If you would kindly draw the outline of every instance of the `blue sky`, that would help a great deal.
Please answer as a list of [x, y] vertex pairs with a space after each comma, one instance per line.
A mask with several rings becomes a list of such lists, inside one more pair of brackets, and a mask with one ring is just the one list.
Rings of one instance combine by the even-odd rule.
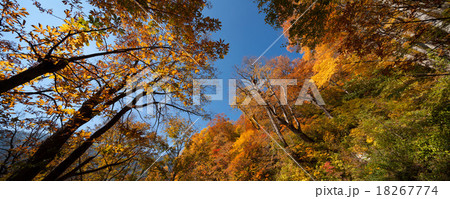
[[[239, 110], [230, 108], [228, 98], [228, 79], [236, 77], [234, 71], [235, 66], [241, 65], [244, 57], [259, 57], [282, 33], [282, 29], [276, 30], [264, 22], [264, 13], [258, 13], [257, 4], [250, 0], [211, 0], [212, 8], [203, 10], [204, 15], [219, 19], [222, 23], [222, 27], [220, 31], [216, 32], [212, 36], [217, 39], [221, 38], [230, 44], [229, 52], [224, 59], [214, 62], [214, 65], [218, 70], [217, 78], [223, 79], [224, 90], [222, 101], [211, 101], [209, 104], [205, 105], [205, 109], [215, 114], [223, 113], [232, 120], [237, 120], [241, 114]], [[40, 22], [49, 25], [59, 25], [63, 21], [55, 16], [64, 16], [63, 10], [56, 7], [49, 2], [42, 2], [43, 7], [48, 8], [53, 8], [54, 12], [54, 16], [41, 13], [32, 5], [32, 1], [21, 2], [21, 6], [28, 8], [31, 15], [28, 19], [28, 24], [36, 24]], [[297, 53], [290, 53], [281, 45], [286, 43], [287, 39], [283, 37], [263, 56], [266, 58], [272, 58], [280, 55], [284, 55], [294, 59], [302, 56]], [[200, 129], [206, 127], [207, 121], [199, 120], [195, 126]], [[190, 118], [195, 120], [198, 118]], [[84, 6], [89, 6], [85, 3]]]
[[[233, 110], [228, 104], [228, 79], [236, 77], [234, 71], [234, 66], [241, 65], [244, 57], [259, 57], [282, 33], [282, 29], [276, 30], [264, 22], [264, 13], [258, 13], [257, 4], [250, 0], [212, 0], [212, 9], [204, 9], [204, 15], [217, 18], [222, 22], [222, 29], [213, 35], [216, 38], [221, 38], [231, 45], [228, 53], [223, 60], [216, 61], [214, 65], [219, 71], [217, 77], [223, 79], [224, 89], [224, 101], [213, 101], [205, 108], [216, 113], [223, 113], [233, 120], [237, 120], [242, 113], [238, 110]], [[281, 45], [286, 43], [287, 39], [283, 37], [263, 56], [266, 58], [272, 58], [280, 55], [284, 55], [293, 58], [297, 58], [301, 55], [297, 53], [290, 53]]]

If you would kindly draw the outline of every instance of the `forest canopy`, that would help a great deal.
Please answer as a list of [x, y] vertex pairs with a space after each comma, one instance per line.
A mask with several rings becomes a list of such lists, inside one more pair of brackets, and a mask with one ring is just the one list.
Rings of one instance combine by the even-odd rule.
[[[254, 0], [254, 4], [265, 17], [265, 23], [282, 32], [287, 39], [286, 48], [302, 58], [295, 58], [282, 55], [270, 58], [244, 58], [234, 71], [238, 80], [234, 108], [242, 113], [237, 121], [229, 120], [225, 113], [210, 117], [214, 111], [193, 103], [193, 80], [219, 78], [214, 62], [226, 58], [230, 45], [211, 33], [220, 33], [222, 26], [220, 20], [202, 14], [211, 4], [204, 0], [87, 0], [62, 0], [57, 6], [34, 0], [28, 6], [38, 10], [37, 14], [53, 16], [57, 22], [33, 20], [36, 14], [16, 0], [5, 0], [0, 3], [2, 12], [0, 23], [0, 180], [277, 180], [450, 180], [450, 2], [443, 0], [406, 1], [402, 0]], [[209, 120], [207, 127], [198, 130], [190, 116], [196, 116]], [[296, 86], [273, 85], [275, 79], [295, 80]], [[247, 96], [259, 96], [263, 106], [254, 99], [246, 103]], [[298, 105], [299, 96], [311, 96], [303, 99]], [[57, 15], [55, 10], [63, 11], [64, 15]], [[209, 101], [202, 96], [202, 103]]]

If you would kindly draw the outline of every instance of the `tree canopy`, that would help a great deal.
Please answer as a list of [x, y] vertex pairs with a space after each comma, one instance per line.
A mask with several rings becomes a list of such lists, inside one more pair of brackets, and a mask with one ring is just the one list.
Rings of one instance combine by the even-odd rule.
[[[223, 113], [211, 118], [211, 111], [193, 102], [194, 79], [210, 79], [218, 76], [213, 63], [228, 54], [229, 44], [212, 34], [222, 29], [220, 20], [203, 15], [203, 10], [211, 5], [206, 0], [63, 0], [50, 4], [35, 0], [28, 4], [14, 0], [5, 0], [0, 3], [2, 12], [0, 21], [0, 180], [321, 180], [450, 180], [450, 174], [450, 63], [450, 2], [443, 0], [423, 0], [417, 1], [395, 0], [254, 0], [255, 4], [264, 15], [266, 23], [282, 31], [288, 41], [284, 46], [302, 58], [292, 59], [286, 56], [267, 58], [246, 58], [236, 67], [237, 93], [233, 107], [243, 113], [237, 121], [232, 121]], [[205, 128], [197, 129], [190, 118], [194, 115], [211, 120]], [[55, 21], [34, 20], [40, 14], [54, 17]]]
[[[1, 116], [2, 132], [7, 145], [3, 168], [8, 180], [57, 179], [85, 154], [92, 145], [127, 115], [147, 106], [154, 106], [155, 114], [150, 119], [159, 124], [164, 110], [169, 109], [199, 115], [206, 115], [204, 111], [192, 105], [189, 92], [192, 88], [192, 78], [197, 77], [212, 77], [215, 71], [210, 65], [215, 60], [223, 57], [228, 52], [228, 45], [222, 40], [210, 39], [209, 34], [220, 29], [220, 22], [216, 19], [203, 16], [201, 10], [207, 6], [206, 1], [163, 1], [153, 2], [128, 0], [112, 1], [59, 1], [65, 14], [58, 25], [34, 24], [27, 23], [28, 17], [33, 17], [16, 0], [2, 1], [1, 34], [1, 64], [2, 72], [0, 80], [2, 112]], [[34, 1], [33, 5], [43, 13], [53, 14], [53, 8], [47, 8], [38, 1]], [[106, 120], [103, 126], [93, 127], [92, 123], [99, 120]], [[24, 138], [17, 139], [15, 132], [19, 132]], [[20, 145], [31, 146], [30, 141], [34, 147], [30, 150]], [[162, 101], [166, 97], [173, 98], [170, 102]], [[12, 159], [7, 154], [19, 154]], [[154, 130], [158, 125], [151, 126]]]

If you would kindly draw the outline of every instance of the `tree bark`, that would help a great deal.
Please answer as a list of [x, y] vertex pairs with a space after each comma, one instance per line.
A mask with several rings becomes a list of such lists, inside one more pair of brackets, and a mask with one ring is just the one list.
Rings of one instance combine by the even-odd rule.
[[77, 148], [63, 161], [46, 176], [43, 180], [49, 181], [52, 180], [56, 180], [60, 176], [79, 158], [91, 147], [94, 142], [95, 139], [98, 138], [109, 130], [124, 114], [130, 110], [131, 110], [131, 106], [126, 106], [118, 113], [105, 125], [101, 128], [99, 129]]
[[278, 125], [274, 119], [270, 111], [268, 106], [265, 106], [265, 108], [270, 119], [270, 123], [271, 122], [276, 133], [279, 138], [280, 139], [283, 146], [283, 147], [287, 147], [288, 145], [280, 131]]
[[[103, 87], [93, 95], [89, 100], [85, 101], [75, 114], [64, 126], [59, 129], [45, 140], [39, 147], [37, 151], [27, 161], [25, 165], [18, 169], [14, 174], [10, 176], [7, 180], [14, 180], [22, 181], [31, 180], [51, 162], [56, 156], [62, 147], [78, 128], [86, 123], [90, 120], [95, 116], [94, 109], [101, 101], [101, 97], [100, 96], [106, 94], [103, 92], [106, 87]], [[110, 89], [108, 93], [112, 93]]]
[[0, 80], [0, 93], [3, 93], [33, 80], [34, 79], [47, 73], [57, 72], [58, 71], [64, 68], [68, 65], [68, 61], [60, 61], [56, 64], [52, 62], [48, 61], [43, 61], [41, 62], [35, 66], [31, 67], [24, 71], [12, 76], [9, 78], [2, 80]]
[[158, 49], [170, 49], [170, 47], [164, 46], [152, 46], [148, 47], [139, 47], [135, 48], [119, 49], [115, 50], [96, 53], [74, 57], [66, 59], [60, 58], [56, 63], [48, 60], [47, 59], [42, 61], [35, 66], [31, 67], [24, 71], [12, 76], [12, 77], [2, 80], [0, 80], [0, 94], [31, 81], [36, 78], [48, 73], [56, 72], [63, 69], [68, 66], [69, 63], [72, 62], [85, 59], [113, 54], [117, 54], [124, 53], [131, 51], [142, 50], [147, 49], [151, 50]]

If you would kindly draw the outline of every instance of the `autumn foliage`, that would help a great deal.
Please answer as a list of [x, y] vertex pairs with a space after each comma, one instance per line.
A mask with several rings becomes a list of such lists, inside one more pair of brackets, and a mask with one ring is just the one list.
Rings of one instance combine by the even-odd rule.
[[[192, 103], [193, 79], [216, 77], [212, 62], [225, 57], [229, 46], [223, 40], [211, 38], [210, 34], [221, 29], [220, 20], [204, 16], [201, 11], [209, 5], [205, 0], [165, 0], [157, 1], [135, 0], [92, 0], [85, 2], [74, 0], [58, 1], [61, 15], [56, 14], [48, 4], [34, 0], [32, 7], [40, 13], [56, 18], [57, 23], [31, 22], [32, 14], [19, 0], [5, 0], [0, 3], [2, 13], [0, 21], [0, 180], [450, 180], [450, 78], [450, 3], [443, 0], [423, 0], [417, 1], [381, 0], [255, 0], [256, 6], [265, 14], [266, 23], [283, 30], [288, 41], [286, 45], [289, 50], [303, 56], [297, 60], [282, 56], [265, 59], [247, 58], [235, 71], [237, 77], [247, 82], [238, 84], [235, 108], [243, 112], [238, 121], [232, 121], [222, 114], [216, 115], [203, 130], [192, 127], [191, 114], [208, 118], [207, 110]], [[271, 84], [271, 79], [289, 79], [298, 82], [285, 88]], [[320, 93], [321, 100], [312, 90], [302, 90], [302, 86], [311, 82]], [[247, 96], [258, 94], [264, 105], [254, 99], [243, 105]], [[301, 100], [301, 105], [295, 104], [303, 91], [311, 98]], [[146, 114], [146, 108], [150, 108], [154, 114]]]
[[[132, 112], [137, 113], [143, 108], [151, 106], [156, 112], [149, 120], [156, 119], [158, 124], [150, 127], [154, 129], [159, 127], [161, 117], [169, 117], [162, 112], [170, 109], [197, 115], [204, 115], [204, 111], [191, 105], [190, 93], [193, 77], [210, 77], [214, 75], [214, 71], [210, 65], [212, 61], [223, 57], [227, 53], [228, 45], [222, 40], [213, 40], [208, 37], [208, 33], [220, 30], [220, 22], [216, 19], [204, 16], [200, 13], [206, 5], [206, 1], [163, 1], [153, 2], [129, 0], [125, 1], [89, 1], [87, 5], [77, 0], [57, 2], [64, 12], [64, 16], [56, 16], [53, 12], [54, 7], [49, 8], [38, 1], [33, 1], [34, 9], [38, 9], [41, 14], [46, 14], [59, 20], [58, 25], [34, 24], [27, 23], [30, 13], [15, 0], [8, 0], [1, 3], [2, 15], [0, 19], [1, 27], [1, 74], [0, 78], [2, 139], [5, 153], [2, 165], [2, 177], [11, 180], [27, 180], [38, 179], [53, 180], [60, 179], [77, 163], [81, 168], [98, 156], [88, 156], [83, 160], [84, 156], [120, 121], [127, 120]], [[162, 79], [167, 80], [157, 89], [153, 89]], [[166, 97], [174, 99], [170, 103], [160, 100]], [[102, 125], [93, 126], [103, 120]], [[153, 100], [141, 101], [147, 97]]]
[[[254, 99], [250, 104], [237, 106], [244, 114], [240, 121], [233, 125], [235, 129], [242, 129], [228, 153], [216, 159], [214, 147], [205, 150], [211, 152], [203, 154], [202, 159], [214, 158], [208, 164], [227, 156], [229, 163], [221, 166], [214, 172], [207, 166], [193, 166], [192, 173], [204, 171], [205, 180], [215, 180], [207, 177], [220, 173], [223, 179], [232, 180], [430, 180], [448, 180], [450, 175], [448, 169], [450, 160], [449, 147], [449, 73], [449, 4], [445, 1], [377, 1], [373, 0], [359, 1], [293, 1], [257, 0], [260, 10], [266, 14], [266, 22], [277, 28], [283, 28], [289, 41], [287, 49], [304, 54], [303, 58], [294, 60], [282, 56], [254, 63], [254, 59], [247, 60], [237, 71], [238, 76], [253, 84], [254, 92], [258, 93], [265, 105], [258, 104]], [[326, 104], [322, 107], [314, 99], [300, 106], [294, 105], [304, 79], [314, 79]], [[198, 139], [191, 140], [191, 150], [198, 146], [209, 146], [205, 140], [219, 139], [224, 136], [215, 132], [223, 126], [217, 123], [202, 131]], [[288, 87], [287, 96], [284, 100], [280, 87], [269, 84], [267, 79], [297, 79], [298, 85]], [[245, 96], [252, 95], [243, 83], [240, 87], [237, 102], [244, 102]], [[230, 127], [219, 132], [231, 134], [237, 131]], [[238, 177], [232, 171], [236, 168], [241, 168]], [[255, 154], [264, 154], [267, 159], [253, 156]], [[186, 157], [196, 158], [191, 151]], [[242, 143], [246, 143], [244, 148], [236, 148]], [[252, 148], [257, 144], [261, 144], [260, 149]], [[247, 168], [250, 161], [255, 166]], [[282, 100], [289, 102], [285, 106]]]

